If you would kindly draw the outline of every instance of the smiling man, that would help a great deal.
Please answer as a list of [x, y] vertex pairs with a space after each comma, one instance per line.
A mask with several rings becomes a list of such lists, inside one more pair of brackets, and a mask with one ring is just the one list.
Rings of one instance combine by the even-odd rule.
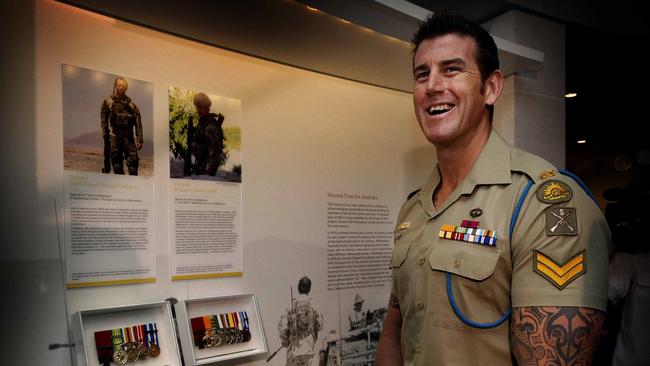
[[425, 137], [436, 147], [437, 163], [431, 175], [419, 190], [409, 195], [398, 216], [392, 260], [393, 284], [386, 319], [376, 355], [376, 365], [511, 365], [513, 356], [519, 365], [590, 365], [603, 321], [607, 298], [607, 245], [610, 235], [607, 223], [581, 182], [542, 159], [508, 145], [492, 128], [493, 105], [501, 93], [503, 81], [494, 40], [483, 28], [460, 17], [437, 15], [428, 18], [415, 35], [413, 65], [415, 114]]

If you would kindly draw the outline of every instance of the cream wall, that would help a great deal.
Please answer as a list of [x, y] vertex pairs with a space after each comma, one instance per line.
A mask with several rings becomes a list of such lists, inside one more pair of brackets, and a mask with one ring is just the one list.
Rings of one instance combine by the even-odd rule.
[[[5, 236], [3, 260], [2, 308], [9, 333], [38, 328], [38, 334], [28, 343], [16, 342], [4, 352], [8, 364], [70, 364], [65, 349], [47, 351], [48, 343], [66, 343], [66, 316], [83, 309], [161, 300], [171, 296], [180, 299], [246, 292], [257, 293], [271, 350], [280, 343], [275, 336], [278, 317], [288, 303], [289, 289], [305, 273], [315, 281], [313, 292], [332, 326], [338, 317], [337, 294], [325, 291], [325, 213], [326, 191], [374, 194], [390, 206], [392, 221], [407, 193], [416, 188], [433, 167], [433, 150], [421, 135], [413, 115], [411, 95], [297, 69], [198, 44], [49, 1], [36, 1], [32, 14], [23, 8], [20, 15], [28, 22], [15, 22], [12, 31], [29, 35], [10, 40], [26, 58], [16, 65], [19, 74], [32, 78], [12, 81], [24, 87], [27, 98], [22, 114], [7, 114], [7, 121], [13, 139], [5, 149], [23, 157], [27, 162], [12, 161], [7, 167], [18, 171], [16, 181], [7, 183], [10, 197], [5, 208]], [[59, 243], [62, 212], [62, 174], [61, 63], [124, 75], [154, 83], [155, 238], [158, 282], [150, 284], [84, 289], [62, 290]], [[244, 276], [239, 278], [170, 282], [169, 275], [167, 87], [171, 85], [192, 88], [242, 101], [242, 139]], [[363, 292], [370, 309], [386, 304], [388, 287]], [[342, 307], [350, 304], [349, 294], [344, 294]], [[273, 363], [281, 364], [284, 356], [277, 356]]]

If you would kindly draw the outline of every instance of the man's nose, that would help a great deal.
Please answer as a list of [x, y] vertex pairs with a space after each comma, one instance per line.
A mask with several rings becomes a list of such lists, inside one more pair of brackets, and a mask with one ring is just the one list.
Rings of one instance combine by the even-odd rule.
[[438, 94], [444, 92], [445, 88], [444, 81], [440, 74], [432, 71], [429, 75], [426, 85], [426, 90], [427, 94], [431, 95]]

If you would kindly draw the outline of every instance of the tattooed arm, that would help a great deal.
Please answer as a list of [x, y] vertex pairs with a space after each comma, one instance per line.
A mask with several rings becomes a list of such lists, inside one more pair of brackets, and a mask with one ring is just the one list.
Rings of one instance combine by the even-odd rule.
[[401, 334], [402, 318], [398, 300], [396, 296], [391, 294], [388, 306], [387, 315], [385, 320], [375, 356], [375, 365], [380, 366], [385, 366], [402, 365], [401, 346]]
[[520, 366], [535, 366], [540, 365], [563, 366], [587, 366], [591, 364], [605, 316], [604, 312], [594, 309], [578, 307], [559, 307], [555, 306], [545, 307], [537, 306], [535, 307], [517, 307], [513, 308], [511, 327], [511, 343], [514, 356]]

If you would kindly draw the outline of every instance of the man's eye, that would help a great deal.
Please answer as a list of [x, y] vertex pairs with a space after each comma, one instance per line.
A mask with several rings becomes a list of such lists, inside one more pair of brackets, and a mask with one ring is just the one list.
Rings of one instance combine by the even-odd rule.
[[445, 70], [445, 72], [450, 73], [452, 73], [460, 71], [461, 70], [457, 67], [447, 67]]
[[415, 78], [416, 80], [420, 80], [427, 77], [428, 76], [428, 72], [420, 72], [415, 74]]

